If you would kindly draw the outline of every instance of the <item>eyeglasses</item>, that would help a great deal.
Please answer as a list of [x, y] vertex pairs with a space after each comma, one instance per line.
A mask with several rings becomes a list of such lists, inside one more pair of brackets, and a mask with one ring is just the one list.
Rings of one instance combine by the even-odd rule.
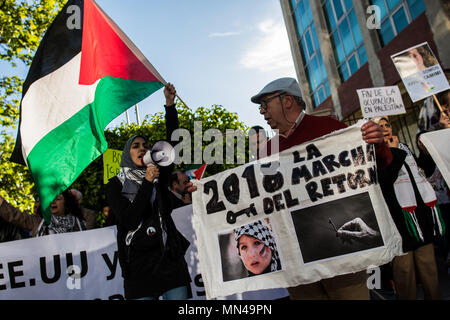
[[259, 110], [263, 110], [266, 111], [268, 107], [267, 104], [274, 99], [274, 98], [279, 97], [283, 95], [283, 93], [281, 93], [276, 95], [263, 100], [261, 100], [261, 105], [259, 106]]

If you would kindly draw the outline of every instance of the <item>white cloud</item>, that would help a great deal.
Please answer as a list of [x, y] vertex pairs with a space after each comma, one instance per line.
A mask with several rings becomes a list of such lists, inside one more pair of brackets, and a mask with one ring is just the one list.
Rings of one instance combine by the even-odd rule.
[[215, 33], [210, 33], [209, 36], [210, 38], [221, 37], [227, 37], [237, 35], [240, 33], [238, 32], [223, 32], [221, 33], [217, 32], [213, 32]]
[[291, 76], [295, 76], [295, 72], [286, 29], [282, 21], [280, 22], [269, 19], [263, 21], [257, 26], [258, 36], [249, 45], [249, 46], [242, 56], [240, 60], [241, 65], [249, 69], [256, 69], [262, 72], [269, 72], [278, 71]]

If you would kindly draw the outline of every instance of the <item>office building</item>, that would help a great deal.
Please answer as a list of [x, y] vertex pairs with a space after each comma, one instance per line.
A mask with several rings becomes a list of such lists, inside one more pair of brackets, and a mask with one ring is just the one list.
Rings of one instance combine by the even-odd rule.
[[448, 79], [450, 74], [450, 1], [445, 0], [280, 0], [289, 39], [296, 72], [309, 113], [331, 115], [350, 124], [362, 118], [356, 89], [398, 85], [407, 111], [406, 115], [391, 117], [394, 127], [401, 141], [405, 142], [414, 149], [418, 113], [423, 100], [413, 104], [391, 59], [391, 55], [426, 41], [439, 61]]

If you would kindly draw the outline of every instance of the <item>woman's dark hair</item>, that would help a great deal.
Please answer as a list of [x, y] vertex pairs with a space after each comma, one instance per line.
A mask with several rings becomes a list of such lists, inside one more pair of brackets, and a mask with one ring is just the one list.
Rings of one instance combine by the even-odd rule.
[[65, 204], [65, 214], [71, 214], [76, 217], [80, 220], [84, 220], [82, 213], [81, 208], [78, 204], [76, 198], [70, 193], [68, 189], [61, 193], [62, 194], [64, 198]]
[[439, 101], [441, 105], [448, 104], [450, 107], [450, 89], [448, 90], [447, 90], [438, 94], [437, 96]]

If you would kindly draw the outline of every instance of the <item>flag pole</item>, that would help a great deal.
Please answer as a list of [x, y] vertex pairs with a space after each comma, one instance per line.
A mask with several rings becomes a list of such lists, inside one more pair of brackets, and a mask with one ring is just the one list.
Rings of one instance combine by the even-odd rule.
[[174, 95], [178, 98], [178, 101], [179, 99], [181, 103], [187, 108], [189, 108], [184, 102], [178, 95], [179, 94]]
[[[175, 97], [178, 98], [179, 101], [187, 108], [189, 108], [185, 102], [184, 104], [184, 101], [180, 98], [178, 94], [175, 94]], [[168, 84], [167, 83], [163, 78], [162, 80], [162, 84], [163, 82], [164, 86]]]
[[138, 104], [135, 105], [135, 109], [136, 115], [137, 125], [140, 126], [140, 118], [139, 113]]
[[128, 110], [126, 110], [126, 113], [127, 125], [130, 125], [130, 120]]

